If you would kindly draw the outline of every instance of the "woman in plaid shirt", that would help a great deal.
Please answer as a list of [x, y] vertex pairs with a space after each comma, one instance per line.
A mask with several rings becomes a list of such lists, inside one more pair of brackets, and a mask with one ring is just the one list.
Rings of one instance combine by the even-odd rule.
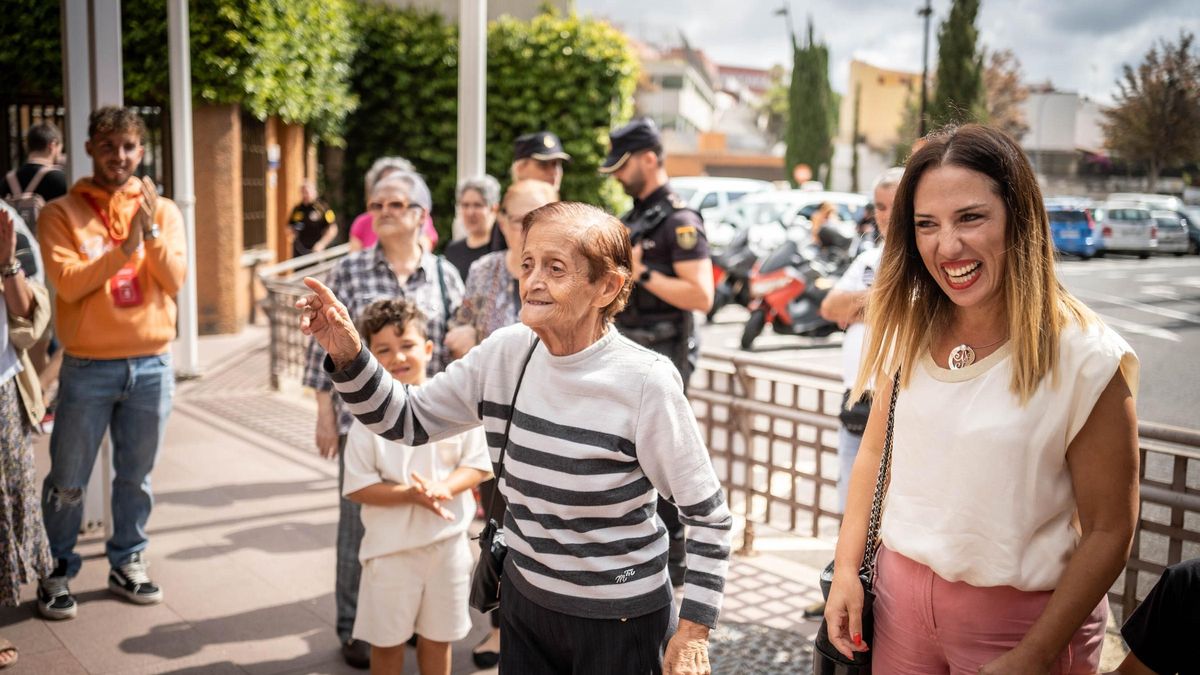
[[[373, 217], [378, 240], [375, 246], [347, 255], [330, 271], [327, 282], [343, 300], [354, 320], [373, 301], [386, 298], [406, 298], [414, 301], [428, 318], [427, 335], [436, 347], [427, 372], [431, 376], [442, 370], [452, 358], [442, 344], [448, 322], [463, 301], [463, 285], [456, 268], [442, 257], [423, 252], [420, 243], [421, 224], [431, 207], [430, 192], [420, 175], [409, 172], [396, 172], [379, 182], [371, 192], [367, 206]], [[349, 664], [364, 668], [369, 658], [369, 645], [351, 639], [361, 570], [357, 554], [363, 534], [358, 505], [342, 497], [340, 501], [337, 547], [336, 601], [337, 611], [336, 629], [341, 640], [343, 656]], [[303, 384], [316, 389], [318, 404], [316, 445], [323, 458], [339, 458], [339, 495], [341, 490], [342, 465], [341, 454], [352, 418], [333, 391], [331, 382], [320, 366], [326, 352], [314, 341], [310, 342]]]

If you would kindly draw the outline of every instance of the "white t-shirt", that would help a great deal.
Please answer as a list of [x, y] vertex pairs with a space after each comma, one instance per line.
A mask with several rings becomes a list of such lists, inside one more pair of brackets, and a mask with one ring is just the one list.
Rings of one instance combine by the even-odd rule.
[[1119, 367], [1132, 393], [1137, 394], [1139, 363], [1128, 343], [1100, 322], [1083, 329], [1072, 322], [1063, 331], [1059, 339], [1058, 382], [1048, 373], [1024, 407], [1010, 388], [1013, 361], [1009, 343], [967, 368], [952, 371], [936, 365], [927, 352], [913, 372], [909, 385], [899, 392], [895, 416], [892, 474], [882, 519], [882, 541], [888, 548], [927, 566], [942, 578], [982, 587], [1009, 586], [1028, 591], [1054, 590], [1080, 537], [1073, 524], [1076, 505], [1066, 454], [1069, 445], [1084, 425], [1103, 391]]
[[[834, 286], [835, 290], [848, 291], [865, 291], [872, 287], [881, 259], [883, 247], [880, 245], [859, 254]], [[852, 388], [857, 378], [866, 332], [866, 325], [862, 322], [855, 322], [846, 327], [842, 345], [843, 378], [846, 388]]]
[[[411, 473], [415, 472], [432, 481], [442, 481], [460, 466], [492, 472], [483, 427], [477, 427], [445, 439], [414, 447], [383, 439], [355, 420], [348, 434], [344, 454], [343, 496], [385, 481], [406, 485], [412, 485]], [[456, 517], [448, 522], [424, 507], [413, 505], [381, 506], [364, 504], [360, 511], [365, 530], [359, 553], [360, 561], [422, 547], [466, 532], [475, 510], [472, 495], [468, 489], [442, 505]]]

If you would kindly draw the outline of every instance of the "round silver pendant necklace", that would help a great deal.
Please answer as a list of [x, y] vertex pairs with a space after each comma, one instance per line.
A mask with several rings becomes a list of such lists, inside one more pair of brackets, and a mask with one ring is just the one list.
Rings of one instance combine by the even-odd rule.
[[[970, 345], [963, 343], [953, 348], [949, 355], [947, 364], [950, 370], [956, 370], [965, 368], [975, 363], [976, 359], [975, 350]], [[981, 351], [994, 346], [1004, 341], [1008, 337], [1006, 336], [990, 344], [979, 347]]]

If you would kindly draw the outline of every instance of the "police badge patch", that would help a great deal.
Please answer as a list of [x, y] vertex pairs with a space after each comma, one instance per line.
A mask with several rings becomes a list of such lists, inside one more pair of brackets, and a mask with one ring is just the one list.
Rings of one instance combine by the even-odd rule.
[[676, 228], [675, 232], [677, 244], [684, 250], [691, 250], [698, 244], [698, 234], [695, 226], [690, 225], [682, 226]]

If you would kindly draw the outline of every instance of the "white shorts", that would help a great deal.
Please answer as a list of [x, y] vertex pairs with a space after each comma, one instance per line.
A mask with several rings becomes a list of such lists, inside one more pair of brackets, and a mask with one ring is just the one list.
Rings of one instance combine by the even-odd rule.
[[445, 540], [415, 549], [369, 559], [363, 563], [353, 637], [375, 646], [390, 647], [405, 643], [414, 633], [436, 642], [452, 642], [465, 638], [472, 627], [468, 609], [469, 586], [474, 560], [465, 534], [460, 534]]

